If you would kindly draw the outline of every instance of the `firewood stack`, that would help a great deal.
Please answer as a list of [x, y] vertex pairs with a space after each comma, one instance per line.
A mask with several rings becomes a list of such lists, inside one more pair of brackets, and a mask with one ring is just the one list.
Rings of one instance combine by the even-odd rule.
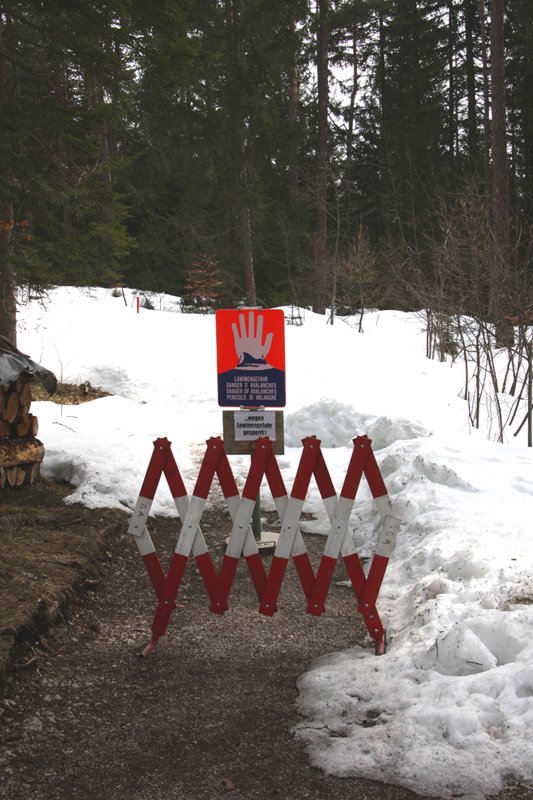
[[30, 413], [32, 395], [31, 390], [31, 381], [22, 376], [5, 387], [0, 386], [0, 487], [11, 486], [19, 486], [33, 482], [39, 474], [44, 454], [44, 448], [41, 442], [35, 438], [38, 431], [38, 418]]
[[55, 390], [57, 383], [54, 374], [29, 359], [3, 337], [0, 337], [0, 489], [20, 486], [33, 483], [39, 474], [44, 455], [44, 446], [36, 437], [38, 430], [38, 420], [30, 411], [32, 396], [32, 383], [36, 377], [51, 394]]

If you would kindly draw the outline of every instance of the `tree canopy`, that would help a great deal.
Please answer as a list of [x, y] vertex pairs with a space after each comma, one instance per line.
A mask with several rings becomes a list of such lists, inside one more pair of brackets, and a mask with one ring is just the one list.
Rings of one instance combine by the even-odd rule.
[[[525, 0], [510, 0], [499, 16], [499, 0], [322, 0], [287, 3], [274, 0], [163, 0], [152, 8], [137, 0], [0, 0], [0, 334], [11, 335], [14, 286], [128, 284], [140, 289], [186, 294], [198, 283], [198, 264], [211, 265], [205, 275], [217, 275], [216, 303], [309, 304], [322, 311], [328, 305], [417, 307], [438, 290], [452, 306], [465, 308], [481, 302], [495, 316], [531, 295], [531, 244], [533, 156], [533, 7]], [[497, 247], [472, 248], [472, 205], [487, 213], [487, 232]], [[451, 229], [465, 233], [456, 236], [453, 266], [445, 249]], [[473, 275], [479, 292], [473, 300]]]

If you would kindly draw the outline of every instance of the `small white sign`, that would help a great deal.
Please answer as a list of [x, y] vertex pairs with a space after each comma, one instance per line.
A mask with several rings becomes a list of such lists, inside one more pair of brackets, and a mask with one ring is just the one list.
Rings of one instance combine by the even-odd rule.
[[273, 441], [276, 440], [276, 411], [254, 411], [234, 411], [235, 441], [253, 441], [259, 437], [267, 437]]

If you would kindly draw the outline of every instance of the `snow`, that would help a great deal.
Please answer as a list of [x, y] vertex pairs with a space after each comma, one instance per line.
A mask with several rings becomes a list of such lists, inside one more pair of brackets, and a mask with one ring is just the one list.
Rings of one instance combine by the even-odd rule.
[[[303, 326], [286, 325], [287, 405], [285, 412], [286, 453], [278, 458], [287, 488], [292, 485], [304, 435], [318, 435], [335, 487], [340, 492], [355, 436], [368, 433], [401, 526], [377, 604], [388, 633], [387, 654], [376, 658], [372, 648], [353, 648], [315, 661], [298, 682], [301, 721], [295, 732], [305, 741], [312, 764], [339, 776], [361, 776], [401, 785], [428, 796], [480, 799], [514, 781], [533, 782], [533, 603], [533, 549], [530, 545], [533, 504], [533, 453], [521, 441], [500, 445], [487, 440], [485, 431], [470, 431], [465, 401], [460, 398], [464, 374], [460, 365], [426, 360], [422, 318], [394, 311], [366, 313], [361, 334], [355, 322], [336, 321], [334, 327], [306, 310]], [[46, 451], [43, 473], [73, 484], [69, 502], [133, 509], [156, 438], [168, 436], [187, 487], [192, 490], [207, 437], [221, 434], [222, 414], [217, 405], [215, 317], [180, 314], [176, 298], [158, 295], [155, 310], [135, 310], [134, 293], [127, 291], [128, 305], [105, 290], [62, 288], [52, 291], [44, 305], [34, 300], [20, 307], [19, 348], [68, 383], [88, 382], [114, 394], [79, 406], [34, 402]], [[369, 488], [362, 482], [350, 521], [360, 556], [372, 557], [376, 543], [378, 515]], [[329, 523], [313, 481], [304, 508], [317, 516], [303, 528], [327, 534]], [[155, 497], [152, 513], [175, 514], [173, 503], [163, 483]], [[241, 489], [249, 463], [249, 457], [229, 457]], [[263, 506], [275, 507], [265, 490]]]

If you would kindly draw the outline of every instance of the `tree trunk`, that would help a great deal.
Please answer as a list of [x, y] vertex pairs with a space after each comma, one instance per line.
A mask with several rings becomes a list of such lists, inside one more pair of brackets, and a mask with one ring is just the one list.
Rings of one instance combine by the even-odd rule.
[[[244, 269], [246, 292], [246, 301], [248, 305], [253, 306], [257, 305], [253, 255], [253, 245], [250, 209], [247, 200], [247, 185], [246, 166], [244, 163], [241, 176], [240, 218], [241, 224], [241, 234], [243, 251]], [[245, 157], [243, 153], [243, 161]]]
[[[9, 202], [0, 207], [0, 335], [4, 336], [16, 346], [16, 278], [12, 263], [12, 238], [14, 222], [13, 206]], [[7, 100], [5, 62], [3, 43], [4, 21], [0, 15], [0, 116], [4, 117], [2, 110]]]
[[484, 172], [485, 192], [488, 197], [490, 191], [490, 106], [489, 75], [487, 51], [486, 18], [485, 0], [479, 0], [480, 35], [481, 41], [482, 68], [483, 80], [483, 154]]
[[492, 118], [492, 166], [493, 184], [492, 188], [494, 223], [497, 227], [498, 239], [505, 244], [508, 239], [509, 211], [509, 184], [506, 145], [506, 117], [504, 75], [503, 1], [504, 0], [492, 0], [491, 11], [491, 96]]
[[350, 94], [350, 100], [348, 114], [348, 129], [347, 152], [347, 161], [349, 166], [351, 161], [353, 148], [353, 137], [355, 121], [355, 104], [357, 96], [359, 72], [358, 55], [358, 32], [357, 23], [354, 22], [351, 29], [352, 45], [352, 86]]
[[230, 131], [229, 130], [232, 166], [235, 176], [236, 200], [236, 208], [242, 252], [246, 299], [248, 305], [257, 305], [253, 252], [253, 239], [247, 170], [246, 145], [246, 126], [239, 80], [242, 69], [242, 30], [239, 0], [225, 0], [224, 5], [226, 14], [228, 66], [228, 112]]
[[450, 160], [453, 160], [456, 150], [457, 123], [456, 116], [456, 99], [454, 50], [457, 33], [456, 15], [453, 3], [448, 3], [448, 125], [449, 129], [448, 134], [448, 148]]
[[346, 164], [344, 183], [344, 217], [347, 223], [349, 234], [351, 236], [352, 227], [355, 221], [351, 219], [353, 215], [354, 181], [354, 168], [352, 162], [354, 147], [355, 112], [359, 78], [358, 41], [358, 26], [356, 20], [351, 25], [350, 30], [352, 45], [352, 57], [351, 61], [352, 73], [352, 85], [350, 93], [350, 101], [348, 110], [347, 127]]
[[318, 114], [317, 161], [317, 198], [315, 232], [314, 273], [314, 290], [313, 311], [321, 314], [325, 313], [327, 285], [327, 188], [328, 166], [328, 101], [329, 97], [328, 86], [328, 8], [329, 0], [317, 0], [318, 18], [317, 57]]
[[298, 215], [299, 208], [300, 177], [298, 121], [299, 105], [299, 74], [298, 70], [299, 40], [296, 16], [291, 16], [289, 24], [289, 46], [290, 50], [288, 66], [288, 83], [289, 87], [288, 100], [288, 150], [287, 155], [288, 177], [288, 227], [286, 231], [286, 247], [287, 271], [291, 294], [291, 301], [295, 304], [300, 304], [300, 292], [294, 281], [295, 276], [299, 276], [302, 261], [301, 254], [301, 240]]
[[12, 265], [12, 258], [11, 247], [13, 223], [13, 211], [12, 206], [8, 204], [2, 209], [0, 223], [0, 335], [5, 337], [16, 347], [16, 277]]
[[291, 38], [291, 49], [289, 73], [289, 104], [288, 113], [289, 135], [288, 162], [288, 180], [289, 202], [293, 209], [298, 196], [299, 180], [298, 147], [297, 136], [298, 102], [298, 55], [296, 33], [296, 21], [293, 17], [290, 22]]
[[490, 316], [496, 327], [497, 344], [504, 346], [511, 346], [513, 342], [513, 326], [504, 318], [509, 314], [510, 298], [510, 281], [509, 210], [509, 181], [506, 142], [506, 116], [504, 74], [504, 23], [503, 0], [492, 0], [491, 7], [491, 97], [492, 119], [492, 182], [491, 189], [492, 211], [493, 247], [490, 294]]
[[379, 7], [378, 12], [378, 24], [379, 33], [378, 37], [379, 41], [378, 70], [377, 82], [379, 94], [379, 104], [381, 115], [381, 125], [383, 131], [384, 125], [384, 119], [386, 115], [387, 108], [386, 97], [386, 83], [385, 74], [386, 70], [385, 47], [385, 27], [383, 10]]
[[479, 158], [479, 152], [477, 126], [477, 107], [474, 52], [473, 41], [473, 35], [475, 19], [475, 0], [465, 0], [464, 4], [465, 46], [466, 53], [465, 58], [467, 101], [467, 143], [468, 155], [473, 165], [477, 165]]

